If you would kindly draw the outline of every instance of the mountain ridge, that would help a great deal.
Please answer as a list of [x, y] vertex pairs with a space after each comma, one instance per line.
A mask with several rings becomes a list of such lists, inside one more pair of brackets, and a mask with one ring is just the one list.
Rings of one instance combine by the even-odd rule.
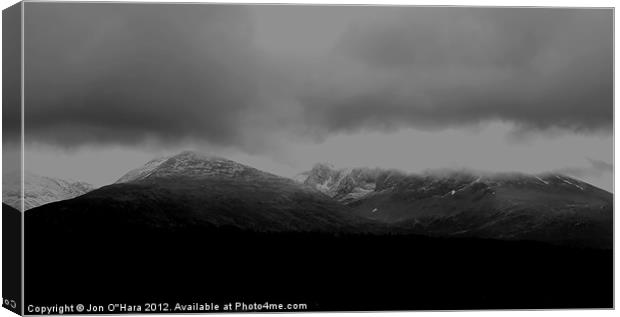
[[332, 164], [320, 162], [316, 164], [309, 170], [295, 175], [292, 179], [304, 184], [309, 185], [326, 194], [337, 199], [347, 201], [342, 197], [346, 195], [347, 188], [343, 186], [343, 181], [348, 181], [344, 185], [349, 187], [349, 192], [356, 185], [366, 190], [364, 194], [369, 194], [368, 189], [381, 190], [394, 185], [397, 181], [407, 178], [451, 178], [455, 179], [459, 178], [472, 179], [474, 183], [480, 181], [496, 184], [504, 182], [535, 182], [545, 185], [560, 182], [582, 190], [586, 188], [594, 188], [611, 194], [610, 192], [570, 176], [554, 172], [529, 173], [519, 172], [489, 172], [464, 169], [431, 169], [418, 173], [409, 173], [391, 168], [372, 168], [366, 167], [344, 168], [336, 168]]
[[322, 192], [352, 209], [355, 214], [407, 232], [438, 236], [463, 236], [515, 240], [534, 240], [559, 243], [612, 246], [613, 226], [613, 194], [574, 178], [555, 173], [544, 173], [533, 175], [522, 173], [477, 173], [465, 170], [431, 170], [417, 174], [408, 174], [401, 171], [363, 168], [345, 169], [333, 169], [325, 164], [317, 164], [302, 182]]
[[160, 230], [180, 230], [229, 226], [244, 230], [271, 231], [365, 232], [415, 234], [446, 237], [468, 237], [507, 240], [527, 240], [608, 248], [613, 234], [613, 194], [578, 180], [555, 174], [528, 175], [521, 173], [476, 174], [460, 170], [429, 171], [421, 174], [408, 174], [392, 169], [366, 168], [338, 169], [326, 164], [318, 164], [302, 178], [295, 180], [278, 176], [220, 157], [185, 151], [176, 155], [152, 160], [124, 175], [115, 183], [70, 200], [54, 203], [30, 210], [41, 223], [58, 223], [68, 230], [83, 227], [93, 230], [107, 230], [106, 226], [143, 227]]
[[[74, 198], [92, 191], [95, 187], [90, 184], [85, 182], [44, 176], [28, 172], [24, 173], [24, 204], [25, 210], [31, 209], [45, 204], [62, 200]], [[19, 174], [14, 173], [3, 175], [3, 202], [19, 210], [21, 209], [20, 196], [21, 198], [21, 185], [20, 180], [21, 178]]]
[[[191, 228], [207, 228], [227, 226], [256, 231], [322, 231], [337, 232], [351, 230], [370, 221], [355, 215], [347, 208], [317, 191], [287, 178], [281, 177], [223, 158], [187, 151], [174, 156], [153, 160], [121, 177], [121, 181], [101, 188], [72, 200], [59, 202], [31, 210], [30, 214], [40, 223], [53, 222], [60, 223], [65, 230], [78, 230], [77, 222], [91, 230], [106, 230], [105, 224], [127, 228], [144, 228], [167, 230], [185, 230]], [[57, 222], [53, 218], [63, 218]]]
[[125, 183], [158, 179], [169, 177], [211, 177], [216, 176], [239, 177], [280, 177], [222, 157], [207, 155], [193, 151], [184, 151], [179, 154], [157, 158], [150, 161], [144, 165], [128, 172], [120, 178], [115, 183]]

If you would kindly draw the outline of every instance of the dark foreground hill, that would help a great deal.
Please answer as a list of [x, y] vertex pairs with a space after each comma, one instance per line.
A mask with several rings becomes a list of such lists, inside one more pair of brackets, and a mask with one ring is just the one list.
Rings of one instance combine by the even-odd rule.
[[52, 304], [62, 302], [103, 304], [113, 303], [176, 302], [214, 302], [222, 304], [234, 302], [306, 303], [311, 310], [329, 310], [492, 309], [612, 308], [613, 302], [613, 254], [611, 250], [568, 248], [533, 242], [518, 242], [461, 238], [444, 239], [409, 235], [348, 234], [284, 232], [257, 232], [222, 227], [199, 231], [165, 232], [148, 230], [95, 232], [80, 234], [26, 231], [26, 304]]

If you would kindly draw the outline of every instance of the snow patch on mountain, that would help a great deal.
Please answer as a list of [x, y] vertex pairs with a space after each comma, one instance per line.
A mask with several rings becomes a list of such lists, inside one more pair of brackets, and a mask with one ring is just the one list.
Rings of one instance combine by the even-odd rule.
[[581, 186], [575, 183], [570, 181], [565, 178], [558, 176], [557, 177], [565, 183], [576, 187], [580, 189], [580, 190], [584, 190], [585, 189]]
[[550, 185], [548, 184], [550, 183], [537, 176], [535, 176], [536, 178], [537, 179], [541, 182], [546, 185]]
[[333, 165], [326, 163], [318, 163], [309, 171], [297, 175], [294, 180], [298, 181], [342, 202], [347, 203], [355, 201], [364, 197], [372, 193], [376, 190], [377, 169], [363, 168], [346, 168], [336, 169]]

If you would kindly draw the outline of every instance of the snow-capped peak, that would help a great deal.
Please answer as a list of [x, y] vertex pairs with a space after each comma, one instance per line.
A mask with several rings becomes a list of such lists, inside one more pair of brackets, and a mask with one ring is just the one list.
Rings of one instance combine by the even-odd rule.
[[146, 164], [127, 173], [119, 179], [116, 183], [122, 183], [138, 181], [148, 179], [175, 177], [196, 177], [219, 176], [235, 177], [243, 175], [247, 176], [252, 175], [268, 175], [268, 174], [255, 169], [221, 157], [207, 155], [192, 151], [185, 151], [176, 155], [158, 158], [148, 162]]
[[[84, 182], [50, 177], [38, 175], [30, 172], [24, 172], [24, 206], [26, 210], [52, 202], [74, 198], [95, 189], [91, 184]], [[21, 176], [17, 173], [3, 174], [3, 202], [17, 209], [21, 209], [21, 203], [20, 199], [21, 195]]]

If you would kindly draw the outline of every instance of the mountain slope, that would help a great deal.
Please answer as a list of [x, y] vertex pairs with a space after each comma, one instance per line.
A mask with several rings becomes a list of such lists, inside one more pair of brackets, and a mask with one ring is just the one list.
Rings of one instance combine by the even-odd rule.
[[[66, 180], [55, 178], [42, 176], [31, 173], [25, 173], [24, 178], [24, 206], [26, 210], [52, 202], [69, 199], [82, 195], [94, 189], [93, 185], [83, 182]], [[8, 174], [3, 176], [3, 202], [17, 209], [21, 209], [20, 202], [20, 198], [21, 194], [20, 189], [21, 186], [18, 173]]]
[[374, 232], [411, 233], [435, 236], [473, 237], [508, 240], [531, 240], [555, 243], [608, 248], [612, 246], [613, 226], [613, 195], [579, 180], [558, 174], [529, 175], [514, 173], [477, 173], [465, 171], [434, 171], [421, 174], [406, 174], [398, 171], [362, 168], [337, 170], [325, 164], [319, 164], [299, 178], [303, 183], [273, 175], [226, 159], [189, 152], [184, 152], [177, 155], [151, 161], [121, 177], [118, 182], [74, 199], [50, 204], [31, 210], [29, 219], [43, 228], [52, 224], [63, 230], [84, 230], [95, 231], [148, 229], [163, 230], [182, 230], [226, 227], [264, 232], [301, 231], [326, 232]]
[[349, 209], [307, 186], [226, 159], [207, 156], [192, 152], [183, 153], [163, 159], [154, 164], [150, 162], [137, 173], [133, 171], [122, 177], [119, 183], [103, 187], [78, 198], [44, 206], [29, 211], [31, 222], [43, 226], [47, 223], [55, 224], [66, 230], [95, 230], [141, 228], [164, 230], [174, 230], [194, 228], [229, 227], [260, 231], [340, 231], [352, 230], [369, 221], [353, 215]]
[[319, 164], [307, 173], [303, 183], [312, 186], [347, 205], [359, 216], [385, 223], [396, 229], [428, 235], [481, 237], [497, 239], [528, 240], [596, 246], [611, 247], [613, 232], [613, 194], [573, 178], [557, 174], [528, 175], [517, 173], [479, 173], [449, 170], [428, 172], [421, 174], [407, 174], [392, 170], [362, 169], [336, 169], [324, 164]]
[[385, 184], [385, 180], [379, 180], [377, 186], [378, 190], [351, 205], [358, 215], [410, 228], [415, 232], [437, 235], [456, 235], [499, 239], [532, 240], [593, 246], [611, 247], [613, 234], [613, 195], [588, 184], [566, 176], [553, 174], [539, 175], [508, 174], [480, 175], [464, 173], [453, 173], [445, 175], [402, 176], [391, 184]]
[[129, 182], [147, 177], [155, 169], [163, 162], [171, 157], [161, 157], [152, 160], [148, 162], [144, 165], [128, 172], [114, 183], [124, 183]]

